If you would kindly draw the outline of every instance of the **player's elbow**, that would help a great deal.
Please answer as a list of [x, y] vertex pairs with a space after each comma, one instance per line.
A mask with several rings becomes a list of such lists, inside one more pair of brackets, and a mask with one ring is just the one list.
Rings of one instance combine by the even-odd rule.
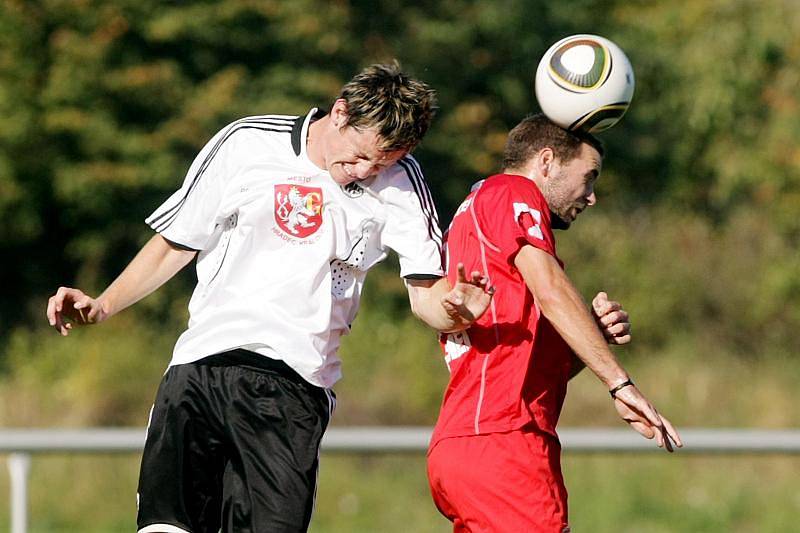
[[412, 299], [410, 302], [410, 306], [412, 314], [418, 319], [424, 322], [426, 321], [425, 318], [426, 316], [424, 312], [424, 307], [417, 299]]
[[559, 279], [556, 277], [545, 276], [537, 280], [532, 290], [534, 300], [540, 311], [549, 319], [563, 303], [564, 295], [564, 291]]

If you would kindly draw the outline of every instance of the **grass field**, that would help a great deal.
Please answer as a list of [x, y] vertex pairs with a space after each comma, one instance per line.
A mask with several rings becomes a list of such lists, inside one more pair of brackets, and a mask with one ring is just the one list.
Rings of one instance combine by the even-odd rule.
[[[756, 455], [627, 454], [566, 454], [563, 463], [570, 499], [571, 522], [575, 532], [673, 533], [678, 532], [762, 533], [791, 531], [800, 510], [800, 456]], [[20, 340], [8, 374], [0, 381], [0, 417], [6, 427], [124, 425], [143, 424], [164, 361], [133, 354], [147, 354], [142, 345], [115, 347], [115, 357], [107, 357], [108, 350], [97, 335], [64, 343], [33, 335]], [[637, 384], [678, 427], [800, 427], [800, 411], [796, 407], [796, 378], [800, 373], [800, 361], [787, 355], [745, 358], [715, 353], [710, 344], [690, 341], [646, 354], [620, 352]], [[399, 455], [323, 455], [317, 511], [312, 526], [312, 533], [375, 532], [448, 532], [449, 526], [432, 505], [425, 477], [423, 454]], [[30, 483], [30, 533], [114, 533], [134, 530], [137, 455], [38, 455], [33, 458]], [[416, 336], [412, 327], [403, 324], [381, 333], [379, 341], [397, 346], [386, 366], [375, 366], [381, 359], [371, 355], [388, 349], [371, 340], [373, 351], [361, 350], [338, 389], [341, 402], [334, 422], [339, 425], [375, 423], [429, 424], [436, 409], [446, 375], [438, 355], [430, 349], [430, 335]], [[593, 426], [622, 427], [597, 379], [585, 372], [571, 384], [561, 424], [568, 427]], [[9, 491], [7, 468], [0, 466], [0, 533], [9, 529]], [[153, 346], [159, 339], [138, 338], [137, 342]]]

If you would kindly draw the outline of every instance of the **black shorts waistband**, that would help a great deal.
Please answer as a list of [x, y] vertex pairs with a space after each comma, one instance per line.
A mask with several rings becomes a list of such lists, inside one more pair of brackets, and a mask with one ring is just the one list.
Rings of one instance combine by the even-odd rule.
[[272, 372], [299, 384], [317, 389], [321, 389], [306, 380], [298, 373], [283, 361], [275, 359], [244, 349], [240, 348], [208, 356], [194, 362], [193, 364], [211, 366], [233, 366], [249, 368], [254, 370]]

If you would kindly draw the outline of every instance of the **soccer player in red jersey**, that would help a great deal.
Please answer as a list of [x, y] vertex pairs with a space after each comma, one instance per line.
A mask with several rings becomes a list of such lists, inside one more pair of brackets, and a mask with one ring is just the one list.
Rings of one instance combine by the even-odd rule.
[[437, 508], [454, 523], [454, 531], [541, 532], [568, 532], [567, 495], [560, 468], [560, 445], [555, 429], [569, 380], [587, 365], [608, 388], [620, 416], [646, 438], [655, 438], [659, 447], [672, 451], [672, 445], [683, 446], [677, 432], [636, 387], [607, 344], [624, 344], [630, 341], [628, 314], [602, 291], [593, 299], [591, 312], [563, 270], [556, 251], [553, 229], [566, 229], [584, 209], [597, 203], [593, 187], [600, 173], [603, 153], [599, 141], [589, 134], [564, 131], [541, 114], [526, 118], [510, 132], [505, 149], [502, 174], [492, 176], [479, 183], [459, 207], [447, 236], [448, 277], [455, 280], [457, 263], [485, 273], [496, 292], [489, 310], [466, 331], [441, 336], [445, 359], [451, 375], [428, 454], [428, 475]]

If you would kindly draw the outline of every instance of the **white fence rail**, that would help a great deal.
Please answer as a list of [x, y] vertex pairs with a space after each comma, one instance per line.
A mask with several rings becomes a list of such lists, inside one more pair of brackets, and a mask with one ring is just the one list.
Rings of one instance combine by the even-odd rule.
[[[32, 454], [48, 453], [138, 453], [143, 449], [145, 430], [137, 428], [121, 428], [117, 429], [95, 428], [74, 430], [60, 429], [0, 429], [0, 454], [7, 453], [11, 484], [11, 533], [25, 533], [27, 529], [27, 511], [28, 475]], [[800, 454], [800, 430], [718, 429], [695, 428], [680, 430], [685, 447], [677, 453], [707, 454], [760, 453]], [[426, 449], [432, 429], [424, 427], [350, 427], [328, 429], [322, 444], [323, 452], [367, 453], [422, 452]], [[652, 452], [660, 451], [652, 441], [647, 441], [629, 429], [565, 428], [558, 431], [565, 452], [594, 452], [607, 453]]]

